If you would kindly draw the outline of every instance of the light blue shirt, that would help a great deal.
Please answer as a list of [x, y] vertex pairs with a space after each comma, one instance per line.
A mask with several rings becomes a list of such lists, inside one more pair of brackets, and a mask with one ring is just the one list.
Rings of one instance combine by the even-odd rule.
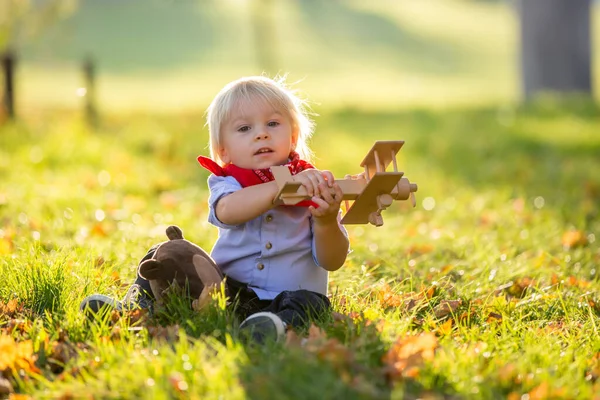
[[[238, 281], [248, 284], [255, 292], [260, 299], [272, 299], [284, 290], [308, 290], [327, 295], [328, 271], [318, 265], [315, 255], [315, 239], [313, 233], [313, 219], [307, 207], [283, 206], [275, 207], [259, 217], [237, 226], [224, 224], [217, 219], [215, 209], [219, 199], [242, 188], [235, 178], [212, 175], [207, 179], [210, 192], [208, 221], [219, 228], [219, 236], [212, 250], [211, 255], [223, 273]], [[338, 224], [347, 237], [347, 232], [340, 223], [338, 215]]]

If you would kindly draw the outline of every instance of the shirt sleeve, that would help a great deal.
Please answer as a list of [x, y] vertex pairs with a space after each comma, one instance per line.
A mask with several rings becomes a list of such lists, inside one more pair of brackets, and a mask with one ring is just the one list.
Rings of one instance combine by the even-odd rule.
[[[312, 252], [313, 260], [315, 264], [322, 268], [322, 267], [319, 263], [316, 257], [316, 240], [314, 234], [314, 227], [313, 229], [314, 222], [314, 218], [310, 217], [310, 226], [312, 237]], [[338, 225], [343, 234], [348, 238], [349, 238], [348, 233], [346, 229], [341, 223], [342, 215], [342, 211], [340, 210], [338, 214], [337, 219]], [[348, 254], [351, 252], [350, 245], [348, 249]]]
[[243, 188], [236, 179], [229, 176], [223, 177], [214, 175], [210, 175], [208, 179], [208, 186], [210, 193], [208, 203], [209, 209], [208, 222], [217, 227], [225, 229], [234, 229], [242, 225], [230, 225], [222, 223], [216, 216], [216, 206], [218, 201], [223, 197]]

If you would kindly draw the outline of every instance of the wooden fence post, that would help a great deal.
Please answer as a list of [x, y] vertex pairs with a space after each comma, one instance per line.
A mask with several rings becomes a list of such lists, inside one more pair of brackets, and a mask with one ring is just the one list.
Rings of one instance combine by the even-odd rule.
[[95, 66], [92, 59], [89, 56], [84, 62], [83, 67], [85, 91], [85, 110], [86, 118], [89, 124], [93, 127], [97, 127], [98, 117], [95, 99], [95, 79], [96, 71]]
[[2, 56], [2, 67], [4, 74], [4, 88], [3, 105], [6, 111], [7, 115], [9, 119], [15, 119], [15, 106], [14, 101], [15, 97], [14, 92], [14, 77], [15, 57], [13, 51], [7, 50]]

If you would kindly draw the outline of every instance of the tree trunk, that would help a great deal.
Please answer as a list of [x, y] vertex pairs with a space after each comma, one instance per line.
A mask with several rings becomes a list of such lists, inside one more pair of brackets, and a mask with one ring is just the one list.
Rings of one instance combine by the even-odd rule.
[[15, 105], [14, 80], [15, 76], [14, 71], [16, 60], [15, 62], [16, 57], [12, 51], [8, 50], [2, 55], [1, 60], [2, 68], [4, 76], [4, 91], [2, 104], [9, 119], [15, 119]]
[[522, 82], [525, 98], [529, 98], [540, 92], [560, 92], [564, 93], [575, 92], [592, 94], [591, 75], [590, 0], [520, 0], [519, 5], [521, 29], [521, 56]]

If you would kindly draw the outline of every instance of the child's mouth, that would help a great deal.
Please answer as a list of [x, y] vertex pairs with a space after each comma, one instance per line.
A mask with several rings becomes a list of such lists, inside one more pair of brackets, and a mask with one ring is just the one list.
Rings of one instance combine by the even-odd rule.
[[272, 150], [268, 148], [261, 148], [254, 154], [256, 155], [260, 155], [265, 154], [272, 153]]

